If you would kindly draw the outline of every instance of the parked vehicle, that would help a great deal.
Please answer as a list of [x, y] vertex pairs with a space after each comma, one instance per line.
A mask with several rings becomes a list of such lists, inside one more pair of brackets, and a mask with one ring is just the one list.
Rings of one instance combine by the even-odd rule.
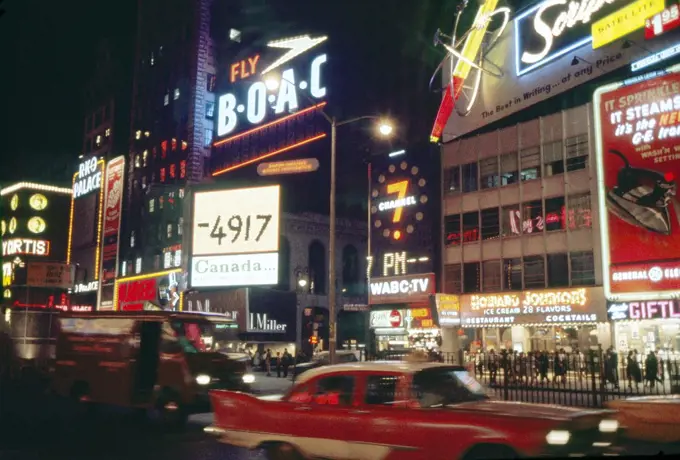
[[[293, 382], [302, 374], [310, 370], [329, 365], [330, 363], [328, 350], [314, 355], [310, 361], [303, 363], [296, 364], [293, 373]], [[338, 364], [345, 363], [360, 362], [359, 351], [349, 350], [338, 350], [336, 353], [336, 360]]]
[[607, 407], [616, 410], [619, 423], [626, 428], [627, 437], [633, 440], [660, 443], [680, 443], [680, 431], [678, 427], [680, 423], [680, 395], [660, 395], [639, 397], [610, 401], [606, 403]]
[[56, 363], [52, 385], [55, 392], [81, 402], [106, 404], [134, 408], [155, 410], [169, 423], [182, 425], [191, 412], [204, 411], [209, 405], [208, 389], [226, 389], [247, 391], [254, 378], [248, 371], [247, 361], [234, 360], [214, 349], [215, 324], [220, 322], [220, 315], [158, 311], [125, 312], [62, 313], [60, 317], [60, 332], [57, 340]]
[[481, 385], [462, 367], [428, 362], [373, 362], [326, 366], [305, 372], [288, 393], [278, 398], [257, 398], [246, 394], [227, 391], [210, 391], [216, 422], [205, 431], [215, 434], [221, 442], [250, 449], [265, 448], [270, 459], [288, 459], [311, 458], [373, 460], [380, 459], [419, 459], [462, 458], [466, 460], [549, 455], [564, 456], [585, 454], [594, 455], [605, 453], [618, 441], [619, 429], [613, 411], [580, 409], [491, 400]]

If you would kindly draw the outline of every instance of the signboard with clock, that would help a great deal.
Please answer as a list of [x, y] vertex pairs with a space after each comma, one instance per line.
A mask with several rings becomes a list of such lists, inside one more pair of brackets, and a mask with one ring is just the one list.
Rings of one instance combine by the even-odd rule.
[[303, 35], [296, 37], [269, 42], [263, 50], [249, 49], [249, 53], [229, 65], [223, 79], [225, 91], [218, 95], [216, 105], [216, 125], [215, 129], [217, 154], [213, 154], [212, 172], [214, 176], [260, 161], [324, 138], [327, 125], [320, 112], [326, 104], [327, 90], [324, 79], [328, 57], [322, 45], [328, 38], [324, 36]]

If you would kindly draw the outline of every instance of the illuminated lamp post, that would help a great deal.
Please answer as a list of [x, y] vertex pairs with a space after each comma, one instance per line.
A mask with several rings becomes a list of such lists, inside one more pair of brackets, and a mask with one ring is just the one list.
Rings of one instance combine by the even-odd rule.
[[[337, 321], [336, 312], [336, 272], [335, 261], [336, 239], [336, 173], [337, 127], [365, 120], [377, 120], [377, 133], [383, 137], [388, 137], [393, 133], [394, 127], [386, 118], [373, 115], [365, 115], [339, 121], [333, 116], [329, 116], [323, 109], [318, 110], [331, 126], [331, 167], [329, 219], [329, 271], [328, 275], [329, 285], [328, 299], [329, 321], [329, 363], [334, 365], [336, 356], [337, 340], [336, 325]], [[281, 81], [294, 86], [293, 82], [286, 80], [279, 76], [272, 76], [265, 79], [265, 85], [270, 89], [276, 89]]]

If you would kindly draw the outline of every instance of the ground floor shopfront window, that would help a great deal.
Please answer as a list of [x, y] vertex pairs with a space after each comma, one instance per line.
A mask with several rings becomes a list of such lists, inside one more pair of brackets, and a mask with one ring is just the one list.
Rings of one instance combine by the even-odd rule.
[[561, 350], [568, 352], [579, 350], [583, 351], [601, 346], [605, 349], [611, 344], [609, 324], [600, 323], [598, 324], [572, 325], [557, 326], [553, 325], [517, 326], [478, 329], [476, 335], [477, 343], [481, 343], [480, 351], [487, 352], [491, 350], [499, 351], [504, 350], [522, 352], [531, 352], [544, 351], [553, 352]]
[[676, 355], [680, 349], [680, 319], [653, 319], [649, 320], [629, 321], [615, 323], [615, 338], [617, 351], [622, 352], [627, 352], [631, 350], [636, 350], [640, 353], [646, 355], [651, 351], [663, 355]]

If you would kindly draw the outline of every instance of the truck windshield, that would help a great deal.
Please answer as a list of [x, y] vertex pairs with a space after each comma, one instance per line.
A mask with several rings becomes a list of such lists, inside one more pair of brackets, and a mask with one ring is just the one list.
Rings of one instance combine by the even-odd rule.
[[441, 407], [480, 400], [489, 398], [483, 386], [463, 368], [437, 367], [423, 370], [415, 374], [413, 380], [413, 389], [421, 407], [428, 408]]
[[217, 323], [204, 320], [193, 320], [177, 319], [172, 322], [172, 327], [179, 341], [187, 353], [197, 353], [221, 351], [227, 342], [238, 341], [236, 325], [228, 323]]

